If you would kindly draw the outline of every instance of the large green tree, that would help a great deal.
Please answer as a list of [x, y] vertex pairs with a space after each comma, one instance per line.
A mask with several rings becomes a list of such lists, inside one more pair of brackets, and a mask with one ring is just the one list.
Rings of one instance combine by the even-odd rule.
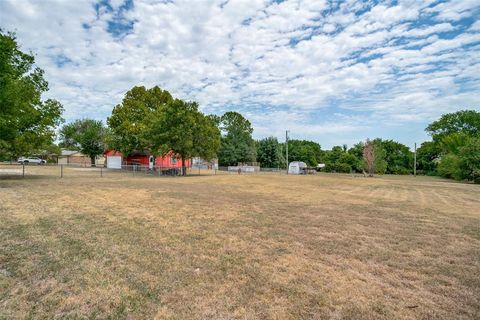
[[455, 152], [449, 152], [442, 155], [438, 167], [438, 171], [441, 176], [458, 180], [468, 180], [476, 183], [480, 183], [480, 138], [474, 137], [467, 137], [462, 143], [460, 146], [456, 146]]
[[60, 129], [60, 147], [81, 151], [84, 154], [90, 157], [92, 166], [94, 166], [96, 156], [102, 154], [105, 149], [105, 142], [107, 135], [107, 131], [102, 122], [91, 119], [81, 119], [65, 125]]
[[[377, 138], [371, 141], [367, 140], [373, 145], [371, 150], [374, 155], [373, 169], [374, 173], [407, 174], [411, 172], [413, 168], [413, 154], [408, 147], [398, 142], [391, 140], [384, 140]], [[347, 151], [342, 153], [341, 147], [334, 147], [332, 154], [326, 167], [333, 168], [337, 171], [342, 172], [350, 168], [356, 171], [360, 171], [368, 167], [365, 161], [364, 152], [365, 146], [365, 142], [359, 142]]]
[[347, 151], [347, 152], [355, 158], [356, 160], [353, 166], [352, 165], [352, 169], [358, 172], [359, 172], [363, 170], [363, 156], [364, 142], [360, 142], [355, 144]]
[[457, 154], [459, 153], [461, 148], [468, 144], [469, 141], [472, 136], [460, 131], [461, 132], [455, 132], [447, 135], [443, 135], [435, 138], [435, 142], [439, 148], [442, 154], [446, 154], [450, 153]]
[[62, 106], [58, 101], [50, 99], [42, 100], [41, 95], [48, 90], [48, 84], [44, 77], [44, 71], [34, 65], [34, 56], [21, 51], [13, 33], [5, 33], [0, 28], [0, 157], [5, 159], [25, 155], [39, 153], [48, 146], [52, 144], [55, 134], [54, 130], [62, 121], [61, 114], [63, 110]]
[[293, 139], [288, 141], [288, 146], [289, 162], [294, 161], [300, 161], [305, 162], [308, 166], [315, 167], [320, 163], [323, 152], [322, 154], [321, 145], [313, 141], [303, 140], [297, 140]]
[[422, 143], [420, 147], [417, 150], [417, 168], [418, 168], [417, 172], [429, 175], [437, 175], [437, 167], [440, 157], [441, 151], [439, 145], [432, 141], [427, 141]]
[[432, 137], [433, 142], [429, 149], [436, 151], [437, 155], [434, 163], [438, 163], [437, 170], [441, 176], [458, 180], [467, 180], [479, 183], [480, 163], [479, 147], [480, 145], [480, 112], [473, 110], [462, 110], [457, 112], [442, 115], [439, 120], [433, 122], [425, 129]]
[[220, 131], [218, 127], [214, 118], [209, 115], [205, 115], [200, 112], [196, 112], [195, 117], [196, 119], [194, 129], [195, 131], [193, 136], [194, 146], [194, 151], [193, 155], [197, 156], [209, 161], [213, 159], [218, 157], [218, 152], [220, 147], [221, 141], [221, 136]]
[[357, 171], [360, 166], [360, 161], [352, 154], [344, 151], [336, 161], [335, 164], [335, 170], [338, 172], [350, 173], [353, 170]]
[[346, 168], [339, 169], [337, 165], [341, 156], [344, 152], [341, 146], [335, 146], [330, 150], [326, 150], [323, 155], [322, 160], [325, 165], [325, 170], [327, 171], [334, 172], [338, 171], [342, 172]]
[[462, 172], [462, 177], [466, 179], [470, 180], [476, 183], [480, 183], [480, 138], [476, 137], [472, 137], [459, 151], [460, 163], [460, 168]]
[[326, 150], [323, 155], [322, 160], [325, 165], [325, 170], [332, 172], [338, 172], [349, 173], [353, 170], [358, 171], [362, 170], [362, 164], [363, 144], [360, 143], [351, 148], [347, 150], [347, 145], [339, 146], [335, 146], [330, 150]]
[[256, 146], [257, 144], [257, 160], [262, 167], [269, 168], [281, 168], [285, 167], [285, 159], [283, 155], [282, 148], [278, 141], [276, 137], [267, 137], [267, 138], [257, 141]]
[[253, 129], [250, 122], [239, 113], [230, 111], [225, 113], [220, 119], [219, 125], [222, 135], [221, 140], [221, 144], [219, 152], [219, 164], [222, 166], [236, 165], [240, 162], [252, 162], [256, 161], [256, 151], [255, 142], [252, 137]]
[[386, 162], [386, 173], [391, 174], [408, 174], [412, 172], [413, 168], [413, 154], [411, 150], [406, 146], [398, 142], [391, 140], [383, 140], [378, 138], [374, 140], [374, 143], [380, 145], [384, 152], [384, 159]]
[[364, 142], [360, 142], [355, 144], [347, 151], [347, 152], [351, 154], [357, 158], [358, 159], [362, 159], [363, 155]]
[[167, 91], [160, 88], [158, 86], [148, 89], [142, 86], [136, 86], [127, 92], [121, 104], [114, 107], [112, 114], [107, 120], [108, 125], [111, 130], [111, 137], [108, 142], [110, 148], [118, 150], [127, 155], [135, 151], [141, 151], [151, 149], [153, 142], [149, 139], [144, 139], [144, 133], [148, 125], [152, 118], [157, 116], [165, 106], [173, 101], [171, 94]]
[[480, 112], [473, 110], [463, 110], [453, 113], [449, 113], [441, 116], [439, 120], [433, 122], [425, 129], [432, 137], [435, 141], [439, 141], [446, 136], [456, 133], [464, 133], [469, 136], [480, 136]]
[[176, 99], [165, 104], [162, 108], [157, 110], [149, 120], [145, 131], [142, 138], [149, 141], [153, 152], [164, 155], [171, 152], [178, 156], [182, 159], [182, 174], [186, 175], [185, 166], [185, 160], [197, 156], [205, 159], [210, 160], [216, 156], [220, 143], [220, 132], [212, 117], [205, 116], [198, 109], [198, 104], [195, 102], [186, 102]]

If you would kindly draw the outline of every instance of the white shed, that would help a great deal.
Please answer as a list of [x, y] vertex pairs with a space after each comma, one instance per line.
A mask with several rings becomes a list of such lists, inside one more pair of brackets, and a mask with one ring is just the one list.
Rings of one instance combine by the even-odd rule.
[[122, 157], [120, 156], [107, 156], [106, 159], [107, 164], [107, 168], [112, 169], [121, 169], [122, 167]]
[[289, 174], [304, 174], [307, 167], [306, 163], [299, 161], [294, 161], [289, 164], [288, 173]]

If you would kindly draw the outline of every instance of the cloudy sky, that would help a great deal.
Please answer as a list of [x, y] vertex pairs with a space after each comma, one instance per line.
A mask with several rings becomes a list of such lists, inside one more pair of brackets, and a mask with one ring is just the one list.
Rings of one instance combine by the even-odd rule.
[[61, 101], [66, 110], [64, 116], [67, 121], [86, 117], [105, 120], [127, 91], [134, 85], [159, 86], [182, 99], [199, 101], [203, 112], [219, 114], [231, 110], [239, 111], [253, 123], [255, 138], [273, 135], [283, 140], [285, 130], [290, 129], [292, 138], [311, 139], [328, 148], [334, 145], [352, 144], [366, 138], [383, 137], [397, 140], [408, 145], [429, 139], [423, 130], [428, 123], [445, 113], [467, 108], [480, 110], [480, 0], [440, 1], [436, 0], [374, 1], [299, 1], [228, 0], [214, 1], [104, 0], [100, 1], [0, 0], [0, 28], [15, 32], [23, 50], [35, 52], [37, 65], [45, 70], [51, 88], [47, 95]]

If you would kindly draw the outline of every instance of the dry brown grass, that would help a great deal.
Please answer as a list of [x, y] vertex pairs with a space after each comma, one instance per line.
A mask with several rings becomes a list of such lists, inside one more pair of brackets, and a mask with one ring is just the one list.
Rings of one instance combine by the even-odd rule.
[[0, 318], [51, 318], [264, 319], [478, 319], [480, 315], [480, 186], [454, 183], [438, 179], [416, 177], [355, 178], [341, 175], [293, 176], [267, 174], [247, 176], [225, 175], [177, 178], [135, 177], [124, 174], [108, 174], [101, 179], [96, 173], [71, 171], [69, 177], [62, 179], [30, 175], [27, 179], [9, 178], [0, 182]]

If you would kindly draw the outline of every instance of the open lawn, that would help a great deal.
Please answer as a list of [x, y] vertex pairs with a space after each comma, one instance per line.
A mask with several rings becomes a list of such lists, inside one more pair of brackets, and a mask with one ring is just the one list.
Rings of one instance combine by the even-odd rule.
[[11, 175], [0, 181], [0, 318], [11, 318], [212, 319], [480, 319], [480, 186], [463, 184], [425, 177], [402, 177], [356, 178], [346, 175], [287, 176], [278, 174], [201, 176], [180, 178], [163, 178], [123, 174], [91, 175], [79, 172], [66, 178], [30, 176], [24, 179]]

